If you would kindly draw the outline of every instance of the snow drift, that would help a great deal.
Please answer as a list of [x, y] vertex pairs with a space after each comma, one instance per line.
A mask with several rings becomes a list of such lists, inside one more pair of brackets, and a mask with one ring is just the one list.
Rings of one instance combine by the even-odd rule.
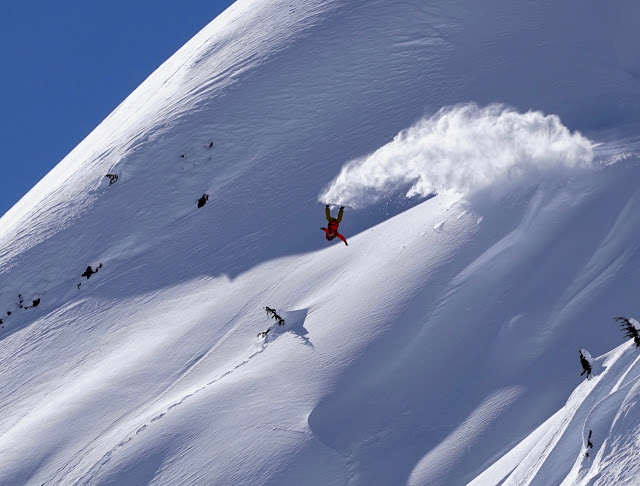
[[465, 104], [441, 109], [433, 116], [422, 119], [411, 127], [402, 131], [389, 143], [367, 156], [350, 161], [319, 197], [320, 201], [359, 207], [376, 202], [379, 198], [409, 186], [406, 196], [426, 196], [437, 193], [456, 193], [461, 195], [495, 184], [512, 184], [553, 170], [556, 175], [560, 169], [585, 168], [591, 165], [593, 158], [592, 142], [577, 132], [573, 133], [561, 123], [559, 117], [535, 111], [521, 113], [502, 105], [492, 105], [482, 108], [474, 104]]

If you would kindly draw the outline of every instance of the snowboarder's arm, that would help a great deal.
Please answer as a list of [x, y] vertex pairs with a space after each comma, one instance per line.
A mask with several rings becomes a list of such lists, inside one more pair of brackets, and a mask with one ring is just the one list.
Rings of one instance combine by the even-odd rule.
[[348, 245], [347, 241], [344, 236], [339, 233], [336, 233], [336, 236], [342, 240], [345, 244], [345, 245], [349, 246]]

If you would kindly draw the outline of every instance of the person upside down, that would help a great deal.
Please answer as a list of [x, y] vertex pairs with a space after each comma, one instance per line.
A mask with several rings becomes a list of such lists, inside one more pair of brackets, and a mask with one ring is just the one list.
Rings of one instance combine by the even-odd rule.
[[343, 215], [344, 211], [344, 207], [340, 207], [337, 217], [336, 219], [331, 216], [330, 205], [326, 205], [325, 212], [328, 223], [328, 228], [320, 228], [326, 233], [325, 238], [330, 241], [337, 237], [340, 239], [348, 246], [347, 239], [337, 231], [339, 224], [342, 220]]

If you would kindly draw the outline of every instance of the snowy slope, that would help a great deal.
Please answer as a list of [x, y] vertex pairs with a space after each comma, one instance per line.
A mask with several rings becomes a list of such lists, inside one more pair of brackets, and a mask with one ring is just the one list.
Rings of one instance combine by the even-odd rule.
[[[561, 408], [580, 381], [575, 350], [584, 346], [598, 356], [620, 343], [608, 322], [613, 315], [632, 315], [637, 301], [640, 206], [637, 125], [640, 63], [635, 4], [595, 2], [441, 2], [372, 0], [240, 0], [203, 30], [154, 73], [0, 221], [0, 374], [0, 481], [4, 484], [461, 484], [474, 479], [525, 438], [531, 445], [557, 425], [546, 420]], [[325, 224], [322, 204], [326, 199], [351, 205], [340, 227], [350, 246], [325, 242], [318, 228]], [[273, 324], [263, 307], [275, 307], [287, 322], [262, 339], [256, 335]], [[511, 459], [486, 471], [498, 482], [513, 470]], [[571, 449], [572, 476], [583, 480], [589, 473]], [[98, 273], [85, 280], [80, 274], [101, 264]], [[199, 210], [195, 201], [206, 193], [210, 200]], [[529, 478], [545, 469], [525, 466]], [[603, 461], [597, 473], [614, 474]], [[103, 175], [119, 175], [113, 186]]]
[[567, 404], [521, 443], [477, 478], [470, 484], [552, 484], [575, 485], [636, 484], [640, 474], [637, 463], [638, 453], [637, 434], [640, 421], [638, 417], [638, 349], [629, 342], [595, 360], [595, 376], [581, 384], [569, 398]]

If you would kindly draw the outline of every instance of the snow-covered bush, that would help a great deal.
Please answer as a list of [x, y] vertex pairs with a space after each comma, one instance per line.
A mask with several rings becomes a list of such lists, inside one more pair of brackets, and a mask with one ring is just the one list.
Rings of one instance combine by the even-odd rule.
[[582, 366], [583, 370], [582, 375], [586, 373], [586, 378], [589, 379], [592, 372], [593, 359], [588, 351], [584, 349], [579, 350], [580, 356], [580, 362]]

